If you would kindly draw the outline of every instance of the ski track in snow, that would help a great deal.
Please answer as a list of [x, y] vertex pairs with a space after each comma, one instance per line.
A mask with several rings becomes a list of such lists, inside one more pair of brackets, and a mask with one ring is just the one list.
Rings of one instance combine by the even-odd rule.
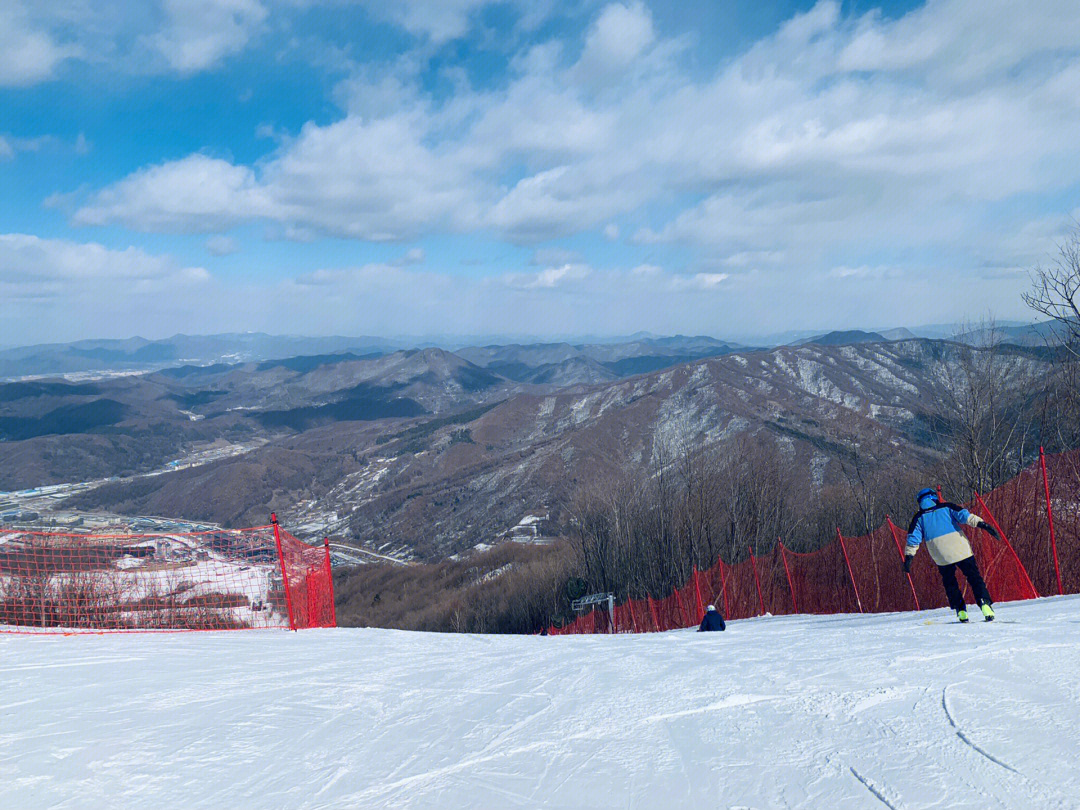
[[873, 796], [890, 810], [899, 810], [899, 808], [894, 804], [884, 795], [883, 790], [869, 779], [861, 774], [853, 767], [848, 767], [852, 774]]
[[289, 632], [0, 637], [0, 808], [252, 808], [720, 808], [957, 809], [1080, 808], [1080, 678], [1080, 596], [1000, 605], [1013, 624], [948, 624], [946, 611], [871, 616], [781, 617], [732, 622], [727, 633], [560, 637], [493, 637], [351, 629]]

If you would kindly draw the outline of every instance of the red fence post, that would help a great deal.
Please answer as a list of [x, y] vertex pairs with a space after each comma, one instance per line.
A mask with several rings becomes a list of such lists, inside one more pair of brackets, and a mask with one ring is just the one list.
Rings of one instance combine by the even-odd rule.
[[324, 537], [325, 564], [329, 593], [329, 599], [331, 626], [337, 627], [336, 618], [336, 609], [332, 576], [332, 567], [330, 554], [328, 537]]
[[779, 537], [777, 541], [781, 551], [782, 559], [792, 598], [794, 613], [798, 613], [797, 603], [789, 568], [784, 547]]
[[859, 592], [855, 582], [844, 540], [839, 528], [837, 526], [837, 537], [840, 543], [846, 565], [856, 598], [858, 608], [860, 613], [864, 613]]
[[1002, 540], [1006, 545], [1036, 598], [1038, 598], [1038, 593], [1025, 568], [1003, 530], [990, 511], [979, 493], [975, 491], [975, 496], [981, 511], [985, 513], [994, 527], [998, 532]]
[[630, 614], [632, 630], [635, 633], [640, 633], [633, 606], [634, 600], [628, 598], [626, 603]]
[[289, 626], [290, 630], [296, 630], [293, 611], [292, 598], [287, 571], [276, 513], [272, 513], [271, 517], [271, 521], [276, 548], [278, 555], [282, 575], [283, 587], [285, 592]]
[[[902, 561], [904, 560], [905, 554], [903, 549], [902, 549], [895, 524], [891, 520], [891, 516], [887, 516], [887, 523]], [[912, 575], [908, 572], [907, 576], [917, 611], [921, 610], [916, 590], [914, 584]]]
[[687, 626], [688, 616], [680, 591], [677, 587], [674, 592], [679, 609], [682, 616], [682, 626]]
[[652, 600], [651, 594], [647, 594], [647, 599], [648, 605], [654, 626], [657, 632], [663, 631], [658, 620], [653, 599]]
[[722, 591], [725, 615], [725, 617], [729, 617], [731, 615], [729, 605], [727, 584], [728, 566], [724, 564], [721, 559], [720, 564], [722, 576]]
[[1059, 595], [1063, 595], [1063, 589], [1059, 563], [1055, 529], [1051, 503], [1051, 498], [1046, 465], [1044, 448], [1040, 446], [1040, 462], [1044, 486], [1047, 512], [1056, 580]]
[[[699, 572], [695, 566], [693, 576], [699, 616], [704, 614], [704, 605], [700, 589], [699, 578]], [[711, 593], [710, 595], [710, 601], [711, 599]]]
[[748, 549], [752, 566], [756, 587], [759, 598], [759, 602], [761, 611], [761, 615], [765, 615], [766, 612], [758, 573], [755, 559], [752, 548], [748, 544]]

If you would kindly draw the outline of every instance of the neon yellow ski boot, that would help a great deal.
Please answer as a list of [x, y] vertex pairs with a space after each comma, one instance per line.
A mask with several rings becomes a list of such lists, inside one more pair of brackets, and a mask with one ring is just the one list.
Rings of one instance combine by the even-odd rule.
[[963, 623], [967, 623], [969, 620], [969, 618], [965, 608], [957, 611], [957, 617], [959, 622]]
[[979, 606], [984, 617], [985, 621], [993, 621], [995, 617], [995, 614], [992, 608], [989, 604], [983, 604]]

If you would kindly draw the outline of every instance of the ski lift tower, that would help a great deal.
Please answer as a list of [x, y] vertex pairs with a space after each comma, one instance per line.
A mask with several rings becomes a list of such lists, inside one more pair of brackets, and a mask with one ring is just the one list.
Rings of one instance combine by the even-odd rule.
[[587, 595], [573, 601], [571, 605], [572, 610], [579, 613], [592, 606], [605, 603], [606, 601], [609, 617], [609, 627], [611, 633], [617, 633], [614, 608], [614, 594], [610, 592], [606, 593], [599, 593]]

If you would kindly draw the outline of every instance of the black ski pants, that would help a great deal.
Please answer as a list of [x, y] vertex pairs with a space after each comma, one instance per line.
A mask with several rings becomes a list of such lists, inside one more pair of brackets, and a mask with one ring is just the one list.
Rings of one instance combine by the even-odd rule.
[[965, 606], [965, 601], [956, 577], [956, 568], [961, 571], [969, 584], [977, 604], [992, 604], [992, 599], [973, 555], [956, 563], [938, 566], [950, 606], [955, 610], [962, 610]]

